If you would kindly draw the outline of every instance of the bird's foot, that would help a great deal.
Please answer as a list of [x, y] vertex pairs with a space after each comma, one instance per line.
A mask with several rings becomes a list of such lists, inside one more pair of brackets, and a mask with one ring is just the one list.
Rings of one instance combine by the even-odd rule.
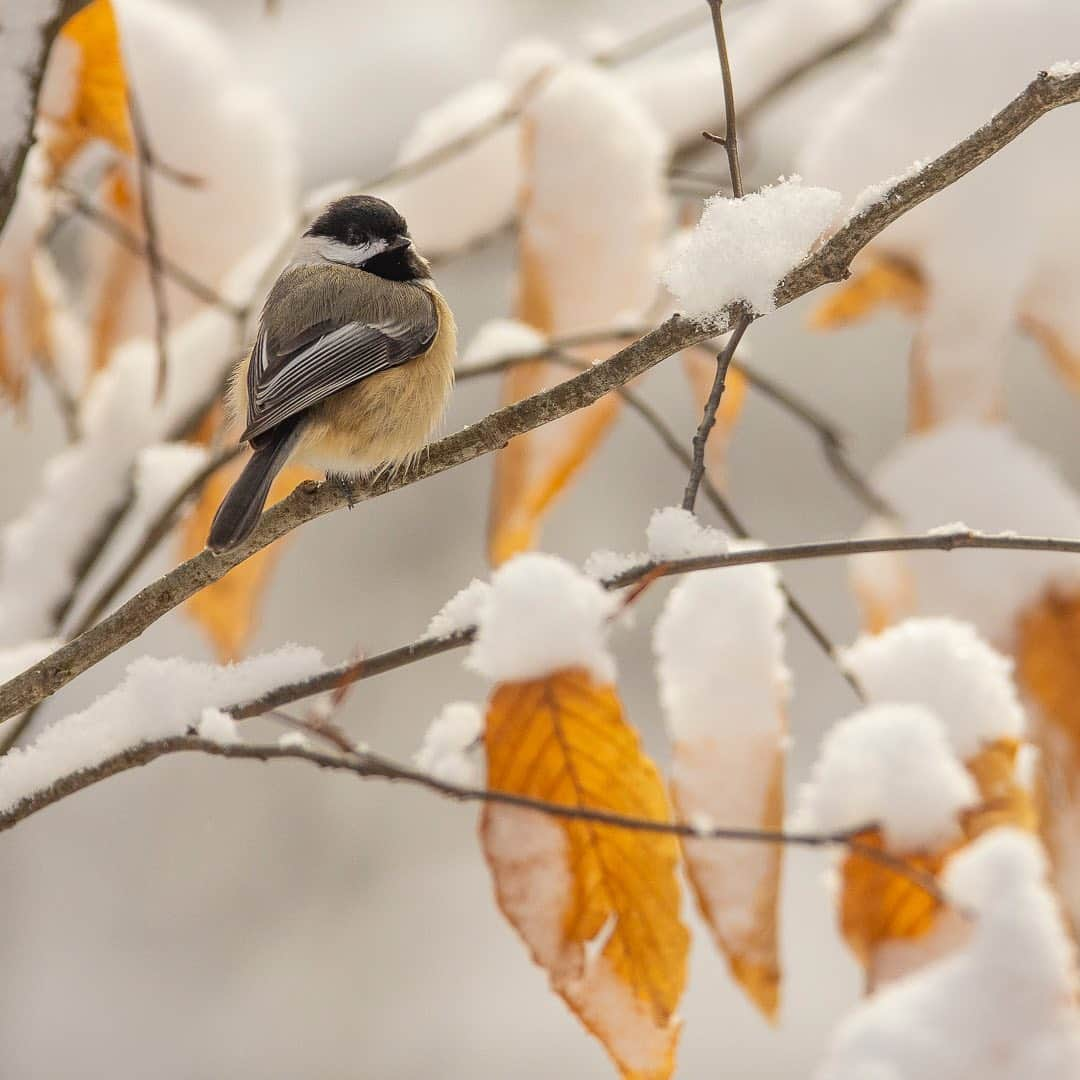
[[350, 510], [354, 508], [359, 502], [354, 490], [355, 479], [341, 474], [328, 474], [327, 478], [343, 495]]

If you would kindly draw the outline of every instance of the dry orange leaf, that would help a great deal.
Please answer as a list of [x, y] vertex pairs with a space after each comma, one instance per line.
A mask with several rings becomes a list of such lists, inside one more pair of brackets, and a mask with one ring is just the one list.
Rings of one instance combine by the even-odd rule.
[[94, 0], [69, 19], [60, 32], [60, 41], [72, 45], [77, 51], [74, 62], [74, 85], [62, 114], [48, 116], [54, 127], [47, 142], [48, 153], [54, 172], [60, 172], [77, 152], [91, 139], [102, 139], [127, 155], [133, 151], [132, 133], [128, 111], [127, 86], [115, 14], [110, 0]]
[[[490, 561], [496, 566], [533, 546], [544, 514], [596, 449], [619, 411], [619, 398], [611, 394], [583, 410], [517, 438], [496, 456], [488, 541]], [[546, 276], [553, 271], [531, 252], [527, 234], [523, 234], [520, 243], [518, 318], [549, 335], [558, 329]], [[502, 403], [510, 404], [549, 388], [575, 374], [563, 365], [540, 361], [511, 368], [503, 380]], [[595, 347], [597, 356], [609, 350], [602, 344]]]
[[[526, 105], [521, 124], [523, 178], [520, 197], [516, 318], [548, 337], [591, 331], [611, 324], [629, 311], [646, 310], [656, 294], [655, 265], [664, 239], [667, 207], [666, 152], [649, 119], [622, 95], [608, 92], [609, 74], [569, 64], [550, 72], [537, 94]], [[534, 545], [543, 516], [593, 454], [619, 412], [620, 399], [612, 393], [589, 407], [517, 438], [497, 455], [488, 534], [489, 557], [496, 565]], [[543, 361], [509, 371], [503, 383], [503, 402], [510, 403], [548, 388], [574, 374], [563, 365]], [[597, 342], [588, 348], [569, 352], [584, 364], [613, 352], [619, 342]], [[567, 199], [565, 191], [586, 186], [613, 191], [611, 199]], [[610, 132], [638, 131], [640, 139], [610, 138]], [[623, 182], [635, 193], [632, 199], [614, 189]]]
[[[844, 937], [866, 971], [867, 990], [871, 992], [884, 982], [909, 972], [948, 951], [967, 932], [963, 920], [950, 911], [942, 911], [934, 897], [914, 880], [856, 853], [846, 856], [841, 871], [840, 923]], [[962, 840], [941, 851], [920, 853], [903, 860], [913, 869], [937, 877], [954, 854], [991, 828], [1007, 825], [1031, 831], [1037, 828], [1037, 815], [1031, 796], [1016, 779], [1016, 762], [1020, 744], [1014, 739], [1001, 739], [987, 745], [966, 764], [979, 789], [980, 804], [962, 817]], [[862, 842], [881, 851], [884, 845], [880, 831], [874, 829]]]
[[[777, 1020], [781, 979], [778, 933], [779, 890], [783, 851], [780, 844], [719, 844], [710, 840], [682, 839], [686, 871], [699, 908], [728, 964], [733, 976], [768, 1020]], [[761, 815], [751, 820], [723, 819], [721, 823], [773, 830], [783, 828], [785, 756], [777, 737], [771, 735], [731, 746], [712, 739], [674, 744], [671, 793], [680, 820], [692, 821], [702, 813], [711, 818], [723, 777], [740, 776], [738, 788], [753, 790], [754, 778], [761, 778], [766, 788]]]
[[1076, 887], [1080, 850], [1080, 596], [1052, 590], [1020, 618], [1017, 646], [1017, 677], [1021, 688], [1035, 706], [1031, 711], [1034, 739], [1040, 750], [1040, 828], [1050, 856], [1056, 880], [1076, 932], [1080, 929], [1080, 893]]
[[[221, 579], [198, 592], [187, 601], [186, 610], [208, 635], [220, 660], [232, 662], [243, 655], [255, 629], [259, 604], [270, 575], [282, 549], [280, 539], [233, 568]], [[192, 557], [204, 549], [211, 522], [222, 499], [236, 477], [241, 466], [239, 462], [235, 467], [221, 469], [211, 477], [186, 521], [182, 533], [182, 554], [184, 558]], [[267, 505], [272, 505], [288, 495], [302, 482], [313, 477], [311, 471], [291, 465], [282, 470], [272, 485]]]
[[[680, 898], [676, 872], [679, 852], [675, 837], [547, 816], [531, 811], [488, 803], [481, 817], [481, 842], [494, 879], [498, 905], [549, 976], [553, 988], [605, 1047], [627, 1080], [664, 1080], [672, 1074], [680, 1023], [675, 1014], [685, 984], [689, 934], [679, 918]], [[489, 704], [485, 735], [489, 787], [581, 808], [598, 809], [657, 820], [671, 820], [659, 772], [643, 752], [636, 732], [626, 723], [615, 689], [595, 684], [584, 670], [565, 670], [543, 679], [497, 686]]]
[[925, 304], [926, 288], [921, 273], [909, 263], [896, 258], [878, 255], [866, 258], [849, 280], [830, 292], [814, 309], [810, 317], [810, 326], [816, 329], [834, 329], [852, 324], [865, 318], [884, 305], [891, 305], [910, 315], [920, 314]]
[[[875, 951], [885, 942], [922, 937], [932, 929], [939, 905], [934, 897], [914, 880], [863, 855], [854, 853], [846, 856], [841, 868], [840, 926], [847, 943], [863, 965], [869, 969], [873, 963]], [[937, 876], [944, 864], [944, 853], [911, 856], [904, 862], [914, 870]], [[880, 830], [873, 830], [860, 840], [864, 846], [883, 851], [884, 843]]]

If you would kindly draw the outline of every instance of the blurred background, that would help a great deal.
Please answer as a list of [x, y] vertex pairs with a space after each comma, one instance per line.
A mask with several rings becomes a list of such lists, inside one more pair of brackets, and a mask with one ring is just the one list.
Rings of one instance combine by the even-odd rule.
[[[613, 1072], [599, 1044], [585, 1036], [496, 910], [475, 834], [477, 810], [409, 789], [321, 774], [305, 766], [171, 759], [125, 774], [32, 818], [0, 840], [0, 1030], [5, 1076], [213, 1078], [604, 1078]], [[672, 13], [660, 0], [393, 0], [281, 0], [271, 15], [262, 0], [190, 0], [227, 40], [236, 66], [277, 100], [295, 138], [301, 191], [346, 176], [378, 175], [389, 165], [417, 114], [486, 74], [509, 42], [540, 33], [580, 56], [593, 41], [646, 28]], [[253, 652], [293, 642], [317, 645], [331, 662], [417, 637], [447, 597], [487, 570], [484, 543], [492, 460], [484, 459], [349, 512], [336, 513], [302, 529], [287, 548], [267, 594]], [[833, 929], [826, 853], [791, 850], [784, 870], [784, 986], [780, 1025], [771, 1030], [736, 988], [692, 909], [686, 912], [695, 934], [678, 1076], [805, 1076], [859, 986], [858, 972]], [[890, 315], [837, 335], [806, 332], [807, 305], [797, 303], [752, 327], [747, 352], [757, 367], [805, 395], [849, 432], [854, 459], [869, 468], [905, 430], [908, 327]], [[774, 543], [851, 535], [866, 515], [828, 471], [813, 435], [751, 392], [729, 454], [729, 495], [758, 538]], [[595, 549], [639, 550], [651, 509], [679, 501], [686, 476], [633, 415], [627, 414], [547, 521], [542, 547], [580, 561]], [[352, 736], [406, 760], [444, 702], [482, 699], [485, 689], [453, 653], [357, 685], [340, 716]], [[791, 171], [811, 112], [841, 97], [868, 61], [865, 51], [844, 59], [756, 118], [744, 135], [751, 187]], [[1022, 342], [1008, 363], [1009, 412], [1023, 437], [1055, 458], [1078, 485], [1074, 405]], [[789, 625], [789, 661], [793, 671], [791, 784], [804, 778], [823, 728], [856, 706], [850, 690], [798, 625]], [[63, 429], [46, 394], [34, 393], [26, 416], [0, 416], [0, 446], [11, 466], [0, 473], [0, 509], [10, 521], [35, 493], [43, 464], [63, 445]], [[482, 321], [512, 311], [514, 255], [509, 241], [443, 262], [437, 274], [467, 342]], [[665, 589], [655, 588], [615, 643], [627, 713], [661, 763], [666, 755], [652, 666], [650, 631]], [[48, 717], [72, 712], [115, 684], [127, 663], [141, 654], [210, 656], [203, 636], [179, 610], [50, 701]], [[841, 561], [823, 561], [784, 570], [791, 588], [839, 643], [857, 634], [857, 614]], [[671, 361], [649, 375], [644, 391], [688, 442], [699, 415], [679, 366]], [[497, 403], [498, 385], [477, 379], [458, 387], [446, 425], [450, 431], [488, 412]], [[704, 3], [699, 28], [667, 47], [673, 52], [711, 47]], [[142, 577], [168, 569], [177, 552], [161, 551]], [[709, 171], [723, 174], [721, 149], [702, 157]], [[733, 26], [751, 4], [731, 4]]]

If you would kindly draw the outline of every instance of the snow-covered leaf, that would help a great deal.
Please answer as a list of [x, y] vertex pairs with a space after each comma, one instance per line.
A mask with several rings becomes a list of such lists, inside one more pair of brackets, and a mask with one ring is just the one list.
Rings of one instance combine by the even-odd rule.
[[[719, 569], [687, 576], [671, 592], [655, 630], [658, 681], [665, 719], [673, 745], [671, 793], [680, 820], [777, 831], [783, 823], [786, 711], [790, 690], [781, 624], [786, 608], [775, 570], [767, 565]], [[779, 845], [728, 844], [684, 838], [683, 847], [688, 875], [701, 911], [738, 982], [767, 1017], [774, 1020], [779, 1006], [780, 966], [777, 922], [783, 848]]]
[[[542, 89], [528, 102], [522, 121], [523, 185], [521, 193], [517, 317], [546, 336], [597, 330], [646, 311], [655, 295], [654, 270], [668, 215], [665, 175], [665, 141], [634, 99], [609, 75], [569, 62], [551, 73]], [[543, 514], [595, 450], [616, 415], [619, 399], [611, 394], [590, 407], [514, 440], [497, 458], [489, 537], [489, 555], [496, 564], [532, 545]], [[539, 362], [514, 368], [504, 377], [503, 400], [509, 402], [534, 394], [570, 376], [565, 366]], [[607, 355], [617, 343], [599, 343], [573, 354], [584, 362]]]
[[[1064, 108], [951, 188], [898, 219], [870, 247], [869, 254], [895, 259], [916, 270], [925, 290], [925, 304], [904, 284], [905, 303], [916, 308], [919, 327], [912, 374], [912, 427], [920, 428], [958, 418], [991, 419], [1000, 416], [1005, 403], [1003, 368], [1010, 338], [1019, 326], [1035, 334], [1073, 384], [1080, 365], [1080, 215], [1073, 178], [1080, 167], [1080, 112]], [[1039, 72], [1080, 48], [1080, 7], [1057, 0], [984, 0], [975, 12], [969, 0], [913, 0], [904, 5], [890, 40], [868, 72], [808, 134], [801, 170], [811, 181], [839, 189], [855, 205], [876, 195], [882, 178], [903, 174], [915, 162], [936, 156], [982, 125]], [[841, 308], [858, 306], [858, 279], [846, 298], [825, 302]]]

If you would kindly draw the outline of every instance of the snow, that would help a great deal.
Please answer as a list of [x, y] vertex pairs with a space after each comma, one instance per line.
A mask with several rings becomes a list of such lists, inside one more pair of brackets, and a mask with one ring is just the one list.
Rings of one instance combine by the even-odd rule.
[[685, 576], [671, 591], [655, 627], [654, 640], [661, 700], [669, 733], [677, 743], [711, 739], [721, 741], [764, 732], [780, 733], [783, 711], [790, 695], [790, 674], [784, 662], [782, 623], [786, 608], [775, 569], [767, 564], [710, 569]]
[[[786, 709], [790, 696], [790, 673], [785, 663], [782, 624], [786, 608], [775, 569], [767, 564], [708, 570], [686, 576], [672, 589], [656, 624], [653, 642], [663, 717], [672, 742], [671, 789], [677, 813], [697, 830], [702, 822], [749, 827], [779, 827], [783, 807], [778, 780], [784, 769]], [[780, 851], [776, 846], [686, 840], [683, 848], [701, 907], [721, 946], [732, 955], [767, 968], [776, 964], [767, 927], [772, 913], [768, 897], [779, 870]], [[689, 537], [691, 553], [727, 543], [716, 531], [700, 528], [690, 514], [685, 517], [698, 533]], [[673, 524], [684, 511], [659, 511]]]
[[526, 40], [510, 47], [498, 63], [496, 75], [472, 84], [421, 115], [401, 146], [396, 163], [401, 168], [425, 158], [483, 128], [502, 115], [508, 117], [484, 135], [416, 176], [390, 182], [374, 192], [388, 200], [404, 215], [420, 250], [430, 257], [456, 252], [503, 227], [514, 217], [523, 181], [522, 138], [521, 122], [508, 114], [521, 107], [547, 76], [563, 61], [563, 54], [552, 44]]
[[51, 638], [31, 641], [0, 650], [0, 683], [5, 682], [17, 675], [60, 647], [63, 643], [60, 639]]
[[[157, 171], [153, 185], [155, 213], [162, 250], [200, 279], [224, 288], [228, 274], [246, 254], [286, 229], [294, 231], [298, 193], [296, 148], [285, 108], [266, 88], [246, 78], [242, 62], [210, 20], [181, 5], [160, 0], [117, 0], [115, 5], [127, 74], [133, 85], [156, 153], [171, 165], [201, 178], [197, 186], [178, 183]], [[125, 316], [134, 330], [149, 335], [153, 326], [146, 274], [138, 275], [125, 295]], [[203, 305], [175, 283], [166, 279], [166, 304], [173, 323], [186, 318]], [[88, 230], [93, 252], [109, 252], [112, 241]]]
[[664, 561], [691, 557], [724, 554], [729, 548], [729, 541], [726, 535], [717, 529], [702, 525], [692, 512], [674, 506], [659, 509], [653, 512], [647, 528], [648, 553], [653, 560]]
[[[378, 188], [375, 193], [391, 202], [405, 217], [419, 249], [430, 257], [454, 252], [501, 227], [512, 218], [520, 184], [521, 166], [518, 148], [519, 132], [516, 124], [507, 122], [452, 158], [415, 177]], [[499, 80], [486, 80], [459, 92], [421, 116], [402, 146], [396, 163], [401, 167], [426, 156], [487, 122], [510, 106], [511, 94]]]
[[170, 363], [163, 401], [155, 402], [156, 353], [149, 341], [136, 340], [118, 350], [110, 367], [97, 377], [80, 411], [83, 439], [59, 453], [47, 464], [36, 499], [0, 535], [0, 646], [52, 634], [51, 614], [70, 588], [77, 563], [100, 528], [103, 515], [127, 499], [132, 464], [140, 450], [167, 437], [175, 425], [212, 394], [233, 354], [235, 330], [229, 315], [209, 309], [178, 327], [170, 337]]
[[426, 633], [426, 637], [445, 637], [473, 626], [477, 623], [481, 608], [490, 594], [491, 585], [479, 579], [473, 579], [470, 584], [453, 596], [430, 621]]
[[773, 293], [780, 280], [804, 259], [817, 239], [834, 220], [843, 200], [837, 192], [823, 188], [804, 186], [799, 177], [793, 177], [737, 200], [717, 195], [706, 201], [699, 223], [681, 249], [675, 253], [663, 273], [663, 280], [686, 315], [707, 316], [741, 300], [755, 312], [762, 315], [775, 309]]
[[888, 849], [897, 853], [940, 848], [959, 837], [958, 812], [978, 802], [976, 784], [952, 752], [944, 723], [924, 706], [904, 704], [873, 704], [838, 723], [827, 733], [810, 779], [800, 792], [799, 824], [807, 829], [830, 832], [877, 823], [882, 829]]
[[484, 726], [484, 719], [480, 708], [471, 702], [454, 702], [445, 706], [426, 731], [420, 748], [415, 757], [416, 766], [438, 780], [465, 787], [482, 787], [484, 782], [483, 754], [480, 742]]
[[[130, 557], [141, 543], [150, 527], [179, 491], [183, 489], [208, 460], [208, 452], [205, 447], [189, 443], [164, 443], [150, 446], [138, 453], [133, 467], [134, 500], [106, 550], [99, 557], [85, 579], [80, 592], [81, 602], [73, 604], [65, 620], [65, 628], [79, 624], [88, 603], [97, 597], [101, 588]], [[133, 580], [129, 592], [136, 587]], [[126, 598], [121, 594], [117, 602]]]
[[1051, 78], [1062, 79], [1075, 75], [1080, 74], [1080, 61], [1059, 61], [1047, 68], [1046, 72]]
[[855, 644], [841, 651], [841, 663], [855, 676], [871, 702], [917, 704], [927, 708], [943, 721], [954, 751], [964, 762], [970, 760], [986, 745], [1000, 739], [1018, 739], [1024, 731], [1024, 714], [1012, 679], [1013, 663], [982, 640], [970, 624], [939, 618], [912, 618], [875, 636], [864, 635]]
[[[1003, 426], [963, 422], [919, 435], [908, 435], [873, 473], [872, 484], [898, 513], [907, 532], [924, 533], [943, 521], [960, 518], [974, 529], [993, 534], [1018, 529], [1030, 535], [1080, 537], [1080, 500], [1052, 461], [1020, 440], [1016, 433]], [[853, 574], [861, 594], [880, 595], [879, 582], [895, 595], [898, 575], [909, 578], [912, 608], [923, 614], [945, 614], [970, 623], [993, 645], [1007, 649], [1011, 646], [1018, 615], [1053, 585], [1068, 591], [1080, 585], [1080, 561], [1068, 553], [970, 550], [959, 553], [935, 552], [895, 553], [868, 564], [862, 555], [853, 559]], [[888, 528], [881, 521], [874, 521], [871, 530]]]
[[550, 555], [532, 553], [513, 558], [494, 572], [489, 590], [478, 610], [478, 632], [465, 664], [494, 683], [538, 679], [567, 668], [585, 668], [597, 683], [608, 684], [614, 681], [615, 665], [607, 646], [607, 621], [618, 609], [618, 599], [563, 559]]
[[232, 716], [218, 708], [208, 707], [203, 710], [196, 730], [199, 737], [224, 746], [237, 745], [242, 741], [237, 723]]
[[[928, 304], [921, 321], [919, 365], [926, 378], [929, 410], [934, 420], [993, 417], [1004, 405], [1003, 369], [1011, 336], [1022, 319], [1055, 333], [1074, 356], [1080, 349], [1080, 263], [1075, 242], [1080, 220], [1073, 179], [1080, 170], [1080, 112], [1068, 108], [1056, 110], [965, 178], [895, 221], [873, 245], [878, 251], [913, 262], [926, 279]], [[809, 129], [799, 168], [810, 181], [838, 189], [849, 204], [867, 186], [904, 173], [913, 161], [932, 159], [978, 129], [1026, 86], [1068, 43], [1080, 41], [1080, 5], [1056, 0], [912, 0], [904, 5], [888, 43], [868, 72], [838, 95], [836, 105]]]
[[226, 726], [206, 713], [260, 695], [274, 686], [311, 676], [324, 668], [322, 654], [316, 649], [291, 645], [235, 665], [222, 666], [179, 659], [142, 658], [129, 665], [123, 681], [84, 710], [61, 719], [43, 731], [34, 743], [24, 748], [16, 747], [0, 759], [0, 811], [7, 811], [35, 793], [44, 790], [63, 777], [88, 769], [115, 755], [148, 742], [181, 735], [208, 721], [207, 736], [221, 741]]
[[5, 3], [0, 34], [0, 136], [0, 173], [6, 173], [18, 147], [26, 136], [32, 98], [29, 74], [35, 66], [40, 49], [44, 27], [55, 15], [60, 5], [59, 0], [37, 0], [36, 3]]
[[953, 902], [973, 912], [968, 940], [961, 948], [864, 1000], [838, 1029], [817, 1080], [964, 1080], [975, 1076], [983, 1080], [1072, 1080], [1080, 1074], [1080, 1020], [1074, 1003], [1077, 990], [1073, 947], [1063, 926], [1055, 898], [1045, 883], [1046, 863], [1036, 839], [1015, 829], [1003, 828], [990, 831], [954, 858], [946, 871], [945, 887]]
[[[612, 75], [578, 63], [567, 63], [552, 72], [540, 90], [527, 102], [522, 119], [528, 168], [523, 180], [521, 249], [523, 267], [535, 276], [534, 287], [542, 289], [550, 316], [549, 332], [572, 333], [608, 325], [614, 320], [646, 311], [655, 298], [655, 264], [671, 215], [666, 181], [667, 142], [639, 104]], [[571, 248], [579, 257], [566, 257]]]
[[284, 750], [308, 750], [311, 744], [307, 736], [302, 731], [288, 731], [280, 735], [277, 741], [278, 747]]
[[650, 557], [643, 553], [623, 553], [605, 549], [591, 552], [584, 563], [584, 571], [587, 575], [599, 581], [611, 579], [626, 571], [645, 565], [650, 561]]
[[548, 340], [531, 326], [515, 319], [497, 318], [483, 323], [466, 349], [457, 366], [460, 371], [512, 357], [529, 356], [543, 352], [548, 346]]

